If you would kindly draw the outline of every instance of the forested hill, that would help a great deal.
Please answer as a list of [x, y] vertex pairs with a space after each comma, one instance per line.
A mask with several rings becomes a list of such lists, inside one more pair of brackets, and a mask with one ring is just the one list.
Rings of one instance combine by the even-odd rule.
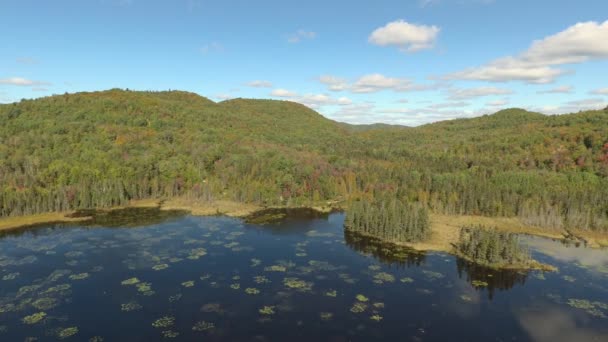
[[608, 229], [608, 112], [591, 111], [559, 116], [547, 116], [518, 109], [511, 109], [478, 118], [448, 121], [412, 128], [377, 125], [357, 127], [332, 121], [302, 105], [284, 101], [237, 99], [216, 103], [195, 94], [177, 91], [163, 92], [142, 92], [110, 90], [102, 92], [66, 94], [0, 106], [0, 215], [4, 216], [87, 207], [103, 207], [125, 203], [131, 199], [188, 196], [209, 200], [224, 199], [262, 204], [303, 204], [336, 199], [347, 200], [390, 193], [405, 201], [419, 201], [434, 211], [445, 213], [514, 216], [540, 226]]

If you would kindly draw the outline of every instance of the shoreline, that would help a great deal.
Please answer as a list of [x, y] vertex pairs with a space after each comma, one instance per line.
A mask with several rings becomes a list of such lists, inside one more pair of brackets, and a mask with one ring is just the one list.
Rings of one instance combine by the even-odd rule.
[[[549, 230], [523, 224], [516, 218], [474, 216], [470, 215], [446, 215], [430, 213], [431, 238], [425, 242], [413, 243], [403, 243], [387, 242], [421, 251], [431, 251], [452, 253], [452, 245], [458, 241], [460, 227], [471, 225], [481, 225], [495, 228], [500, 231], [529, 235], [561, 240], [572, 239], [583, 242], [590, 248], [597, 248], [608, 247], [608, 234], [604, 233], [575, 230]], [[326, 201], [312, 205], [286, 206], [263, 206], [226, 200], [219, 200], [210, 202], [179, 197], [166, 199], [148, 199], [131, 201], [128, 205], [97, 209], [101, 211], [108, 211], [132, 208], [158, 208], [162, 210], [181, 210], [189, 212], [192, 216], [225, 216], [239, 218], [245, 218], [267, 210], [280, 209], [298, 209], [306, 208], [325, 214], [344, 209], [338, 201]], [[77, 210], [65, 212], [54, 212], [31, 215], [0, 218], [0, 231], [14, 230], [47, 223], [65, 223], [87, 221], [91, 216], [73, 217]]]

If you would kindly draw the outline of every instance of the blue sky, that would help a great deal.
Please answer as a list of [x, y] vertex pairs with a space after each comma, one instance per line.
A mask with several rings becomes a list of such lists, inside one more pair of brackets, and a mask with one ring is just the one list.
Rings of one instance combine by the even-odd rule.
[[608, 103], [608, 0], [551, 1], [545, 0], [446, 0], [306, 1], [112, 0], [0, 0], [0, 32], [3, 41], [0, 56], [0, 103], [67, 92], [102, 90], [116, 87], [143, 90], [179, 89], [195, 92], [216, 101], [237, 97], [282, 99], [301, 102], [336, 120], [357, 123], [380, 122], [415, 125], [441, 120], [482, 115], [509, 107], [522, 107], [547, 113], [559, 113], [605, 107]]

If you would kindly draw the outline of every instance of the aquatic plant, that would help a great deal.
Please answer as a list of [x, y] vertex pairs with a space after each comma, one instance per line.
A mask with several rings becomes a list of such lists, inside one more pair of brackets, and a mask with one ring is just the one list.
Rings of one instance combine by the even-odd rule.
[[395, 277], [392, 275], [388, 273], [384, 272], [379, 272], [374, 275], [374, 281], [381, 284], [385, 282], [393, 282], [395, 281]]
[[264, 268], [264, 271], [271, 272], [285, 272], [287, 271], [287, 267], [280, 265], [273, 265]]
[[365, 296], [361, 294], [357, 294], [356, 297], [357, 300], [361, 302], [367, 302], [369, 299]]
[[144, 282], [140, 282], [135, 284], [137, 291], [145, 295], [153, 295], [154, 293], [154, 291], [152, 291], [151, 283]]
[[253, 267], [256, 267], [260, 265], [262, 261], [259, 259], [253, 258], [249, 261], [251, 261], [251, 265], [249, 266]]
[[375, 302], [377, 303], [373, 303], [373, 307], [377, 309], [383, 309], [385, 306], [386, 305], [382, 302]]
[[286, 287], [300, 291], [304, 292], [306, 291], [310, 291], [312, 288], [312, 283], [293, 277], [288, 277], [283, 279], [283, 283]]
[[181, 283], [182, 286], [187, 288], [192, 287], [195, 285], [195, 282], [191, 280], [192, 281], [186, 281]]
[[434, 280], [444, 278], [444, 275], [438, 272], [436, 272], [428, 270], [423, 270], [422, 273], [428, 278], [432, 280]]
[[377, 271], [381, 269], [382, 268], [378, 265], [372, 265], [368, 266], [368, 269], [372, 271]]
[[16, 279], [20, 274], [19, 272], [13, 272], [15, 273], [10, 273], [6, 275], [3, 276], [2, 279], [3, 280], [5, 281], [12, 280]]
[[404, 277], [400, 279], [400, 282], [405, 283], [410, 283], [414, 282], [414, 279], [413, 279], [409, 277]]
[[173, 295], [168, 298], [169, 302], [171, 302], [172, 303], [177, 301], [181, 299], [182, 298], [182, 294], [180, 293]]
[[37, 309], [42, 311], [47, 310], [49, 310], [55, 307], [60, 303], [57, 299], [49, 297], [42, 297], [44, 298], [39, 298], [32, 302], [31, 305]]
[[129, 312], [134, 311], [140, 310], [142, 307], [141, 305], [134, 301], [132, 301], [127, 303], [121, 304], [121, 311]]
[[211, 322], [201, 321], [200, 321], [196, 323], [195, 324], [192, 328], [193, 331], [198, 331], [200, 332], [210, 330], [215, 328], [215, 324]]
[[265, 315], [271, 315], [275, 314], [274, 307], [275, 306], [264, 306], [263, 308], [259, 309], [259, 313]]
[[354, 313], [360, 313], [364, 312], [367, 308], [367, 306], [365, 303], [359, 302], [355, 302], [351, 308], [350, 311]]
[[171, 331], [172, 330], [168, 330], [166, 331], [162, 331], [161, 334], [164, 338], [175, 338], [179, 336], [179, 332]]
[[155, 320], [152, 324], [152, 326], [156, 328], [167, 328], [173, 326], [175, 321], [175, 318], [170, 316], [165, 316]]
[[324, 293], [325, 296], [332, 297], [336, 297], [337, 295], [337, 291], [335, 290], [329, 290]]
[[472, 300], [474, 299], [470, 296], [465, 294], [461, 295], [460, 296], [460, 297], [463, 301], [468, 302], [474, 301]]
[[102, 342], [104, 341], [103, 337], [99, 336], [95, 336], [91, 337], [88, 341], [89, 342]]
[[134, 277], [125, 280], [121, 282], [121, 285], [126, 285], [126, 286], [130, 285], [134, 285], [139, 283], [141, 281], [138, 278]]
[[81, 280], [85, 279], [89, 277], [89, 273], [81, 273], [79, 274], [74, 274], [69, 276], [69, 279], [74, 280]]
[[564, 275], [562, 278], [566, 281], [571, 282], [575, 282], [576, 280], [577, 279], [573, 277], [568, 275]]
[[8, 303], [4, 304], [0, 304], [0, 313], [4, 313], [11, 312], [15, 310], [15, 305], [12, 303]]
[[77, 334], [79, 330], [77, 327], [67, 327], [69, 328], [64, 328], [59, 330], [57, 334], [57, 337], [60, 339], [65, 339], [73, 336]]
[[267, 278], [264, 276], [255, 276], [254, 278], [254, 282], [258, 284], [271, 283], [271, 281]]
[[167, 264], [159, 264], [152, 267], [152, 269], [156, 271], [158, 271], [163, 270], [168, 268], [170, 266]]
[[608, 304], [599, 302], [592, 302], [585, 299], [581, 299], [569, 298], [567, 304], [572, 307], [583, 310], [589, 314], [593, 316], [603, 318], [607, 318], [606, 314], [599, 310], [598, 307], [608, 311]]
[[47, 315], [45, 312], [39, 312], [22, 318], [23, 323], [28, 324], [35, 324], [39, 322], [44, 319]]
[[256, 295], [260, 293], [260, 291], [256, 288], [247, 288], [245, 289], [245, 293], [246, 293], [250, 295]]
[[295, 253], [295, 256], [298, 257], [306, 257], [307, 255], [307, 253], [299, 252], [301, 253]]
[[188, 259], [195, 260], [199, 259], [201, 257], [206, 255], [207, 253], [206, 249], [204, 248], [195, 248], [197, 249], [192, 249], [189, 254]]
[[204, 281], [205, 280], [209, 279], [210, 277], [211, 279], [211, 275], [209, 274], [205, 274], [201, 276], [200, 275], [199, 279]]
[[332, 319], [334, 315], [334, 314], [330, 312], [321, 312], [320, 315], [321, 320], [328, 321]]
[[370, 319], [377, 322], [381, 321], [383, 318], [383, 317], [377, 314], [373, 314], [375, 315], [370, 316]]
[[230, 288], [235, 290], [239, 290], [240, 288], [240, 284], [238, 283], [234, 283], [230, 285]]
[[489, 285], [486, 281], [476, 280], [472, 280], [471, 284], [475, 287], [485, 287]]

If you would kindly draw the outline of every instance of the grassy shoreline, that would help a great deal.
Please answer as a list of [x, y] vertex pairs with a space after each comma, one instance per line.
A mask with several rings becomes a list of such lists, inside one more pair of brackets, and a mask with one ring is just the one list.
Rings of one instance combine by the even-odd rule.
[[[495, 227], [500, 231], [544, 237], [554, 239], [574, 238], [586, 242], [588, 247], [597, 248], [608, 246], [608, 234], [604, 233], [576, 230], [567, 231], [557, 230], [553, 231], [523, 224], [517, 218], [489, 217], [465, 215], [445, 215], [430, 213], [431, 238], [424, 242], [408, 244], [397, 244], [421, 251], [435, 251], [453, 253], [453, 244], [458, 241], [460, 227], [478, 224]], [[168, 199], [149, 199], [132, 201], [128, 205], [100, 210], [111, 210], [129, 208], [147, 208], [158, 207], [162, 210], [185, 210], [196, 216], [211, 216], [222, 215], [231, 217], [244, 218], [256, 213], [270, 209], [308, 208], [323, 213], [344, 209], [338, 201], [330, 201], [308, 206], [263, 206], [226, 200], [219, 200], [210, 202], [181, 198], [172, 198]], [[91, 217], [70, 217], [75, 211], [71, 211], [2, 218], [0, 222], [0, 231], [17, 229], [34, 225], [48, 223], [63, 223], [85, 221]]]

